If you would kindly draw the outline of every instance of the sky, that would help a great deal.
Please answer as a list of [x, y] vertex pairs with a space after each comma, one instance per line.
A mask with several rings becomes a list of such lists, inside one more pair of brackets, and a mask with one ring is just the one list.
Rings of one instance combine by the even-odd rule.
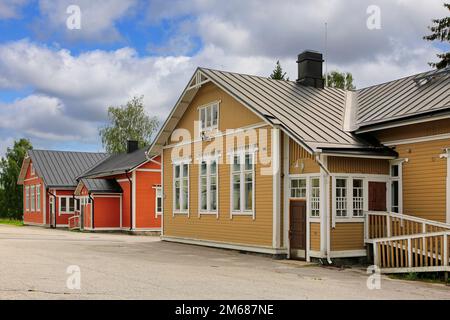
[[[131, 97], [143, 95], [146, 112], [164, 122], [197, 66], [264, 76], [269, 76], [278, 59], [292, 81], [297, 77], [296, 55], [308, 49], [326, 53], [327, 69], [353, 73], [357, 89], [429, 70], [428, 62], [436, 60], [436, 53], [449, 50], [449, 46], [422, 40], [432, 19], [448, 16], [442, 0], [232, 0], [225, 1], [201, 0], [0, 0], [0, 157], [16, 139], [29, 138], [35, 148], [44, 149], [87, 151], [103, 151], [98, 131], [107, 121], [107, 107], [125, 104]], [[325, 22], [328, 27], [325, 42]]]

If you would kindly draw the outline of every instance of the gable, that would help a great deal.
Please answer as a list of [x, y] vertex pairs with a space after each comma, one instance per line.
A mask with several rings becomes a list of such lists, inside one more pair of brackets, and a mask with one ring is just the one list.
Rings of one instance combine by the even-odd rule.
[[185, 129], [189, 131], [192, 138], [195, 139], [195, 122], [200, 120], [199, 107], [207, 105], [214, 102], [219, 102], [219, 115], [218, 120], [219, 131], [224, 131], [228, 129], [235, 129], [249, 126], [264, 122], [257, 114], [256, 114], [244, 106], [239, 102], [224, 91], [212, 83], [209, 83], [204, 85], [200, 88], [180, 119], [175, 129]]

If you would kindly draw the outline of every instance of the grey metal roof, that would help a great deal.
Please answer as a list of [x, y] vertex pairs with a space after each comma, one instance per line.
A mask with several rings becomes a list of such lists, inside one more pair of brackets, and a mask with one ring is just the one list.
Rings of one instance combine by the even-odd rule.
[[149, 147], [146, 147], [131, 153], [126, 153], [116, 154], [112, 155], [89, 170], [84, 172], [79, 176], [82, 178], [93, 178], [109, 176], [124, 173], [144, 163], [148, 160], [146, 156], [146, 152]]
[[450, 108], [450, 68], [447, 69], [430, 71], [414, 75], [382, 84], [358, 90], [358, 101], [357, 124], [360, 128], [366, 126], [387, 122], [438, 111]]
[[28, 153], [32, 161], [34, 167], [38, 174], [44, 181], [47, 187], [73, 188], [77, 186], [77, 177], [85, 171], [104, 159], [108, 156], [106, 153], [71, 152], [63, 151], [38, 150], [29, 150]]
[[274, 80], [268, 78], [214, 70], [201, 68], [200, 70], [210, 79], [220, 87], [241, 102], [254, 110], [270, 122], [280, 125], [292, 135], [302, 141], [313, 150], [324, 147], [363, 147], [368, 145], [353, 134], [343, 130], [343, 122], [345, 109], [346, 91], [341, 89], [331, 88], [320, 89], [298, 85], [297, 82]]
[[122, 193], [122, 189], [115, 179], [81, 179], [80, 181], [82, 182], [89, 192], [100, 193]]

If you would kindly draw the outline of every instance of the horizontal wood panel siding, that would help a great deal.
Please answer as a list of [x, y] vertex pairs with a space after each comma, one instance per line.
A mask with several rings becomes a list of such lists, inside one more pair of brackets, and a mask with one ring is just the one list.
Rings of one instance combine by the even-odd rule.
[[[289, 162], [290, 166], [289, 171], [290, 174], [301, 174], [316, 173], [320, 172], [320, 167], [315, 160], [314, 156], [309, 153], [297, 143], [291, 139], [289, 141]], [[302, 172], [302, 162], [304, 167]]]
[[[190, 191], [189, 208], [190, 215], [173, 214], [172, 148], [164, 149], [163, 165], [164, 169], [164, 211], [163, 234], [167, 236], [236, 244], [272, 247], [273, 217], [273, 175], [262, 175], [259, 154], [266, 153], [270, 156], [271, 144], [271, 130], [270, 126], [266, 126], [268, 139], [267, 146], [258, 145], [258, 160], [255, 167], [255, 220], [250, 216], [235, 216], [231, 217], [230, 200], [231, 181], [229, 160], [227, 158], [228, 146], [221, 151], [218, 168], [218, 215], [199, 215], [199, 170], [197, 148], [198, 143], [190, 145], [192, 157], [192, 163], [189, 167]], [[201, 88], [179, 123], [177, 128], [184, 128], [194, 132], [194, 122], [199, 120], [197, 107], [214, 101], [221, 100], [219, 111], [219, 128], [222, 132], [227, 129], [243, 127], [262, 123], [261, 119], [221, 90], [210, 84]], [[202, 142], [203, 148], [214, 142]]]
[[331, 251], [359, 250], [365, 249], [364, 242], [364, 223], [341, 223], [337, 222], [335, 228], [331, 230]]
[[414, 138], [443, 134], [450, 133], [450, 119], [444, 119], [440, 120], [411, 125], [389, 129], [384, 130], [376, 132], [375, 135], [380, 141], [391, 141]]
[[320, 223], [310, 223], [310, 249], [314, 251], [320, 251]]
[[445, 148], [450, 147], [450, 139], [410, 144], [400, 145], [395, 148], [401, 158], [407, 158], [408, 162], [403, 162], [403, 213], [428, 219], [445, 222], [446, 218], [446, 187], [447, 161], [445, 158], [441, 159], [440, 156], [444, 151]]
[[175, 129], [185, 129], [189, 131], [193, 139], [194, 137], [194, 121], [199, 121], [199, 116], [198, 107], [217, 101], [220, 101], [219, 114], [219, 130], [224, 132], [228, 129], [234, 129], [248, 126], [263, 122], [261, 118], [247, 108], [242, 105], [229, 95], [213, 84], [206, 84], [199, 90], [177, 125]]
[[354, 158], [348, 157], [328, 157], [328, 168], [330, 172], [337, 173], [353, 173], [376, 174], [380, 174], [389, 175], [389, 160], [377, 159]]

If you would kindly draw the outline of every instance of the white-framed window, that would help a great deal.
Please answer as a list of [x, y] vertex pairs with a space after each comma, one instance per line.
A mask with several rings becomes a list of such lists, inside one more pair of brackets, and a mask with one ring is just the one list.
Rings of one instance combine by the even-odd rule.
[[188, 213], [189, 207], [189, 165], [190, 164], [186, 163], [173, 164], [173, 172], [174, 180], [173, 178], [174, 200], [173, 207], [175, 213]]
[[79, 198], [75, 198], [75, 211], [80, 211], [81, 207], [81, 199]]
[[162, 213], [162, 202], [163, 198], [162, 193], [162, 187], [156, 187], [155, 190], [155, 198], [156, 196], [155, 203], [155, 211], [157, 215], [161, 215]]
[[291, 178], [290, 183], [290, 197], [293, 198], [306, 198], [307, 183], [305, 178]]
[[36, 200], [35, 187], [33, 184], [30, 188], [30, 210], [33, 212], [35, 212], [36, 204]]
[[353, 184], [353, 192], [352, 201], [353, 213], [353, 217], [363, 217], [364, 215], [364, 183], [363, 179], [354, 179], [352, 180]]
[[392, 161], [390, 165], [390, 188], [391, 192], [390, 197], [390, 212], [401, 213], [402, 209], [402, 161]]
[[312, 178], [310, 184], [311, 182], [310, 201], [310, 216], [313, 217], [319, 217], [320, 215], [320, 178]]
[[29, 186], [25, 186], [25, 209], [26, 211], [30, 211], [30, 188]]
[[41, 185], [37, 185], [36, 188], [36, 211], [40, 211], [41, 209]]
[[218, 129], [219, 113], [219, 102], [215, 102], [199, 108], [200, 133], [213, 130]]
[[254, 163], [254, 152], [243, 152], [232, 154], [231, 175], [231, 206], [232, 214], [254, 215], [254, 190], [255, 186], [254, 171], [255, 166]]
[[207, 160], [203, 160], [200, 162], [199, 179], [200, 186], [199, 199], [199, 203], [200, 213], [212, 213], [216, 214], [218, 209], [217, 207], [218, 201], [218, 166], [217, 159], [209, 159]]
[[335, 200], [336, 216], [339, 217], [346, 217], [347, 215], [347, 179], [342, 178], [338, 178], [334, 181], [336, 181], [335, 190]]
[[35, 169], [33, 165], [33, 163], [31, 163], [30, 166], [30, 172], [33, 177], [35, 174]]
[[75, 199], [72, 197], [69, 196], [65, 197], [60, 197], [59, 200], [59, 210], [60, 214], [70, 214], [74, 213], [75, 209]]

